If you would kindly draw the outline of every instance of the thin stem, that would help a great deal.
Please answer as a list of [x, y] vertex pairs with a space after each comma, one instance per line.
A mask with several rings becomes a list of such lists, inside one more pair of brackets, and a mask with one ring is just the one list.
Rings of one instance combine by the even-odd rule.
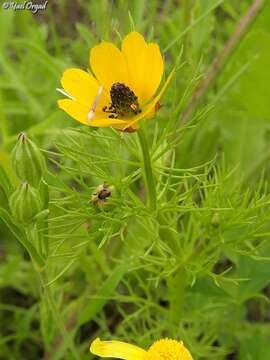
[[75, 360], [80, 360], [80, 357], [74, 344], [73, 340], [68, 332], [62, 319], [56, 306], [51, 290], [50, 286], [46, 286], [47, 282], [47, 275], [45, 270], [41, 275], [41, 283], [45, 293], [47, 300], [56, 323], [61, 333], [62, 338], [66, 340], [69, 348]]
[[248, 31], [250, 27], [261, 11], [267, 2], [264, 0], [254, 0], [252, 4], [243, 18], [239, 22], [236, 29], [223, 48], [220, 53], [216, 56], [205, 75], [196, 88], [190, 101], [180, 117], [180, 121], [183, 126], [186, 122], [187, 123], [193, 113], [196, 109], [202, 99], [208, 91], [210, 87], [214, 84], [218, 76], [237, 47], [242, 39]]
[[[177, 323], [181, 318], [183, 314], [184, 302], [184, 297], [186, 285], [186, 272], [184, 267], [180, 266], [176, 271], [167, 278], [167, 286], [168, 296], [170, 307], [170, 320], [171, 324]], [[158, 221], [160, 225], [159, 234], [161, 239], [168, 244], [172, 252], [175, 257], [177, 262], [181, 262], [181, 248], [179, 242], [180, 241], [178, 232], [173, 228], [167, 224], [166, 220], [162, 214], [158, 214]]]
[[0, 92], [0, 130], [2, 138], [2, 141], [4, 145], [7, 139], [9, 134], [8, 123], [6, 116], [4, 112], [4, 104], [2, 94], [2, 92]]
[[[184, 0], [183, 5], [183, 9], [184, 15], [183, 13], [184, 27], [185, 29], [188, 28], [191, 22], [191, 1], [189, 0]], [[184, 46], [184, 59], [187, 60], [188, 60], [188, 56], [189, 40], [189, 32], [186, 32], [184, 36], [183, 42]]]
[[180, 267], [175, 274], [168, 278], [167, 282], [168, 290], [168, 294], [170, 305], [170, 319], [171, 323], [175, 323], [177, 324], [181, 319], [183, 315], [184, 306], [185, 300], [186, 278], [186, 273], [185, 269]]
[[[184, 295], [186, 284], [186, 276], [185, 269], [181, 268], [176, 271], [167, 281], [168, 294], [170, 305], [171, 322], [173, 323], [178, 322], [182, 315], [184, 303]], [[142, 129], [137, 132], [143, 156], [143, 160], [145, 179], [150, 210], [156, 210], [157, 206], [156, 185], [152, 169], [152, 164], [148, 144], [144, 133]], [[157, 220], [159, 224], [159, 234], [161, 239], [168, 244], [176, 258], [178, 258], [180, 253], [179, 239], [177, 231], [173, 231], [162, 214], [157, 213]]]
[[148, 204], [151, 210], [156, 210], [157, 204], [156, 205], [157, 200], [156, 191], [156, 182], [153, 173], [152, 167], [152, 163], [151, 159], [148, 145], [147, 140], [144, 133], [142, 129], [139, 129], [138, 132], [137, 132], [141, 148], [143, 157], [143, 163], [145, 179], [146, 186], [148, 199]]
[[19, 241], [24, 247], [28, 253], [33, 263], [34, 267], [37, 272], [39, 272], [43, 270], [46, 264], [45, 261], [35, 248], [30, 229], [29, 227], [26, 227], [25, 233], [21, 233], [21, 236], [16, 237]]
[[160, 226], [159, 230], [159, 234], [162, 240], [168, 244], [173, 254], [177, 257], [180, 255], [179, 236], [176, 230], [174, 230], [174, 227], [168, 224], [163, 214], [159, 213], [157, 219], [158, 222]]

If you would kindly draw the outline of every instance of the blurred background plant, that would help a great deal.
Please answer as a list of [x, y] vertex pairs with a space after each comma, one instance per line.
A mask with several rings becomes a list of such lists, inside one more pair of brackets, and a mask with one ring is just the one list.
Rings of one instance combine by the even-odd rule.
[[[0, 222], [0, 359], [87, 359], [92, 356], [88, 351], [89, 341], [95, 337], [122, 339], [146, 347], [159, 337], [181, 338], [193, 354], [194, 359], [266, 359], [270, 357], [269, 210], [269, 154], [270, 109], [268, 105], [270, 74], [270, 5], [265, 1], [201, 0], [157, 1], [70, 1], [49, 1], [46, 11], [33, 15], [28, 11], [0, 10]], [[119, 42], [119, 37], [134, 29], [158, 42], [164, 54], [167, 72], [177, 63], [179, 68], [162, 102], [162, 107], [154, 120], [142, 124], [149, 150], [156, 184], [157, 210], [148, 207], [143, 167], [144, 161], [138, 134], [124, 134], [111, 129], [98, 130], [82, 127], [58, 109], [56, 88], [63, 70], [70, 67], [88, 68], [89, 49], [103, 39]]]

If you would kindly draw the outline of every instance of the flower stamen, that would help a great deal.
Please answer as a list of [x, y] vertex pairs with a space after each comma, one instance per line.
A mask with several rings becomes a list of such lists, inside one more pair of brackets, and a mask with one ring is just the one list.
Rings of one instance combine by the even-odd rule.
[[122, 83], [117, 82], [112, 85], [110, 90], [111, 102], [109, 106], [103, 107], [103, 111], [110, 114], [108, 118], [117, 118], [119, 117], [136, 115], [141, 112], [139, 105], [137, 96], [134, 93], [129, 87]]

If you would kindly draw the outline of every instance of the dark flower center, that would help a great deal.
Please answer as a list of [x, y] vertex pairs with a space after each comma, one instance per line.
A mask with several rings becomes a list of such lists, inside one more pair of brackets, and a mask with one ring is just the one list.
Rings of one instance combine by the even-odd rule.
[[136, 115], [141, 112], [139, 105], [137, 96], [134, 93], [129, 87], [122, 83], [116, 83], [113, 84], [110, 90], [111, 103], [103, 108], [104, 112], [110, 113], [109, 118], [117, 118], [119, 117]]

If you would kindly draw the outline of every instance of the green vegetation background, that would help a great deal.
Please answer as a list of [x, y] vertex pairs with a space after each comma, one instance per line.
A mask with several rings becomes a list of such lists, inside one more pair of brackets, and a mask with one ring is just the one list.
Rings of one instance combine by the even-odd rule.
[[[147, 347], [156, 339], [166, 336], [183, 339], [196, 359], [212, 359], [265, 360], [270, 358], [270, 265], [268, 190], [270, 147], [270, 5], [266, 6], [239, 44], [200, 104], [196, 114], [185, 127], [181, 129], [181, 113], [186, 108], [195, 86], [232, 34], [238, 22], [253, 2], [246, 0], [198, 0], [76, 1], [49, 1], [46, 11], [33, 15], [27, 11], [0, 10], [0, 165], [15, 188], [18, 183], [10, 164], [10, 154], [20, 131], [25, 131], [44, 151], [49, 169], [46, 179], [50, 188], [50, 254], [47, 265], [49, 274], [46, 286], [50, 288], [54, 299], [53, 307], [42, 291], [38, 276], [34, 271], [28, 256], [4, 222], [0, 222], [0, 359], [87, 359], [92, 356], [88, 351], [89, 341], [97, 336], [128, 341]], [[187, 284], [180, 318], [168, 306], [166, 279], [177, 269], [178, 261], [159, 238], [155, 223], [140, 200], [143, 196], [142, 180], [136, 135], [122, 135], [110, 129], [96, 130], [82, 128], [57, 108], [59, 80], [64, 69], [71, 67], [87, 68], [90, 48], [102, 39], [119, 42], [119, 33], [122, 37], [133, 28], [159, 43], [165, 57], [167, 74], [176, 63], [182, 64], [162, 101], [162, 107], [156, 119], [144, 124], [155, 161], [161, 207], [166, 192], [166, 213], [171, 220], [178, 223], [187, 275]], [[115, 186], [116, 191], [111, 210], [97, 212], [89, 201], [94, 188], [106, 181]], [[201, 240], [206, 249], [196, 257], [193, 250]], [[8, 209], [6, 195], [1, 191], [0, 206]], [[166, 167], [168, 150], [173, 151], [173, 161]], [[63, 336], [61, 325], [67, 328], [68, 337]]]

